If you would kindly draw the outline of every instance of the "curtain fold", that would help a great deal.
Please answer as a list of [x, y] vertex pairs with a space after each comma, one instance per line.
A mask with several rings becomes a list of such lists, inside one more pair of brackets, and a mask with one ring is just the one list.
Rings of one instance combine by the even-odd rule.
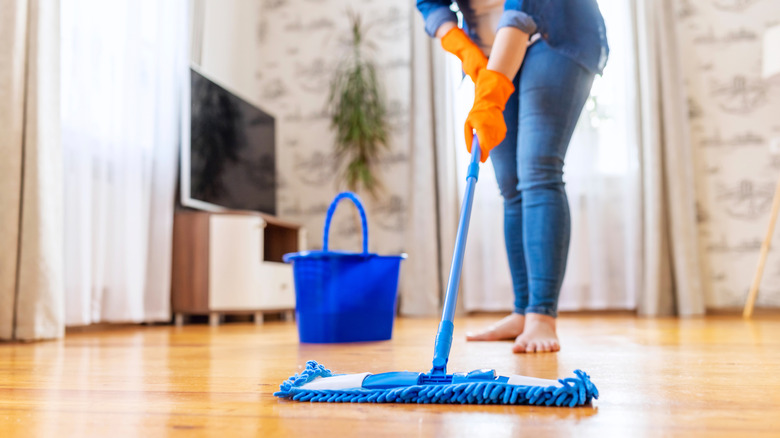
[[63, 301], [62, 208], [59, 99], [59, 2], [52, 0], [1, 0], [0, 6], [0, 88], [0, 195], [0, 340], [31, 340], [60, 337], [64, 334]]
[[[451, 91], [461, 84], [462, 74], [459, 68], [453, 70], [453, 65], [459, 65], [459, 59], [441, 49], [439, 40], [432, 40], [434, 45], [433, 60], [433, 83], [435, 130], [435, 163], [438, 224], [438, 248], [440, 256], [438, 270], [441, 286], [440, 300], [442, 305], [449, 277], [455, 244], [462, 198], [465, 190], [466, 164], [462, 157], [466, 146], [459, 149], [457, 140], [462, 137], [462, 124], [458, 120], [457, 96]], [[457, 313], [464, 309], [464, 299], [459, 299], [457, 305]]]
[[169, 320], [172, 227], [180, 127], [181, 86], [185, 86], [188, 10], [185, 0], [158, 2], [151, 0], [134, 1], [62, 0], [62, 96], [65, 209], [65, 244], [66, 324], [83, 325], [100, 322], [145, 322]]
[[428, 316], [437, 314], [440, 309], [443, 290], [446, 284], [457, 219], [458, 198], [455, 194], [455, 180], [454, 157], [452, 146], [452, 97], [449, 91], [448, 69], [444, 52], [437, 47], [437, 41], [425, 34], [422, 20], [416, 9], [412, 8], [411, 45], [411, 65], [412, 85], [411, 108], [409, 205], [405, 233], [405, 250], [410, 257], [401, 270], [400, 287], [400, 313], [409, 316]]
[[642, 144], [643, 233], [644, 237], [643, 260], [643, 290], [638, 299], [639, 314], [653, 316], [677, 314], [681, 316], [701, 315], [705, 312], [704, 296], [702, 288], [696, 217], [692, 146], [689, 136], [687, 95], [684, 85], [677, 40], [677, 31], [673, 17], [675, 8], [672, 1], [641, 0], [636, 3], [636, 18], [640, 103], [640, 117]]

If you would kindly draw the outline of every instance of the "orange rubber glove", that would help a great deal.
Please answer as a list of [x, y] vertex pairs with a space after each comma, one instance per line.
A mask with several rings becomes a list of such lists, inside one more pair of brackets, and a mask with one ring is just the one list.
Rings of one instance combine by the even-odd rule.
[[470, 154], [473, 137], [473, 130], [476, 130], [481, 152], [481, 159], [483, 163], [487, 160], [489, 152], [505, 138], [507, 129], [503, 114], [504, 109], [507, 101], [514, 91], [513, 83], [504, 74], [492, 70], [484, 69], [480, 73], [475, 86], [475, 99], [474, 104], [466, 120], [465, 127], [465, 137], [467, 148]]
[[474, 42], [470, 39], [464, 31], [458, 27], [454, 27], [445, 34], [441, 39], [442, 46], [446, 51], [451, 53], [458, 57], [461, 61], [463, 71], [476, 83], [479, 71], [484, 70], [487, 66], [487, 58]]

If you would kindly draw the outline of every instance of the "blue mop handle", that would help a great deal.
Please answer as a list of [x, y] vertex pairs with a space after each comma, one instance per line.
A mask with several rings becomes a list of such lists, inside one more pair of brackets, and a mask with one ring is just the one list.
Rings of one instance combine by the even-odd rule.
[[436, 337], [432, 374], [446, 374], [446, 367], [451, 347], [454, 327], [453, 321], [457, 300], [463, 260], [471, 213], [476, 183], [478, 179], [481, 152], [476, 134], [473, 139], [471, 158], [467, 174], [466, 192], [462, 204], [452, 263], [446, 292], [442, 318]]

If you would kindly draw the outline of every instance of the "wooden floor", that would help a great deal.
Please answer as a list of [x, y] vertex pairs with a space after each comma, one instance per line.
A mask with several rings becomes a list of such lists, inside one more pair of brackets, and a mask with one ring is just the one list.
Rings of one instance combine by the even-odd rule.
[[204, 325], [136, 327], [101, 332], [69, 334], [64, 341], [23, 344], [0, 344], [0, 437], [176, 436], [180, 435], [316, 437], [435, 436], [501, 437], [528, 436], [780, 436], [780, 319], [769, 317], [749, 322], [733, 317], [686, 320], [639, 319], [627, 316], [564, 316], [559, 323], [563, 349], [559, 354], [511, 355], [509, 343], [465, 343], [463, 333], [486, 323], [490, 319], [472, 318], [456, 320], [456, 338], [450, 363], [451, 372], [490, 367], [502, 374], [522, 374], [546, 378], [569, 376], [576, 367], [589, 372], [602, 395], [591, 407], [570, 409], [540, 407], [316, 404], [281, 401], [271, 396], [278, 384], [312, 358], [339, 372], [429, 370], [436, 319], [399, 319], [392, 341], [349, 345], [298, 345], [294, 323], [228, 324], [214, 329]]

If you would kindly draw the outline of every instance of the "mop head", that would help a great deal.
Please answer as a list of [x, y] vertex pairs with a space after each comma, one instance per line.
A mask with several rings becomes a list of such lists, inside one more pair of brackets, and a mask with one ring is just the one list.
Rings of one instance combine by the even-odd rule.
[[408, 372], [396, 372], [377, 374], [334, 374], [316, 361], [308, 361], [305, 370], [283, 382], [275, 396], [296, 401], [372, 403], [501, 404], [574, 407], [585, 405], [598, 398], [598, 391], [587, 374], [579, 370], [574, 371], [575, 377], [553, 380], [516, 376], [507, 377], [496, 376], [494, 370], [478, 370], [467, 373], [442, 375]]

